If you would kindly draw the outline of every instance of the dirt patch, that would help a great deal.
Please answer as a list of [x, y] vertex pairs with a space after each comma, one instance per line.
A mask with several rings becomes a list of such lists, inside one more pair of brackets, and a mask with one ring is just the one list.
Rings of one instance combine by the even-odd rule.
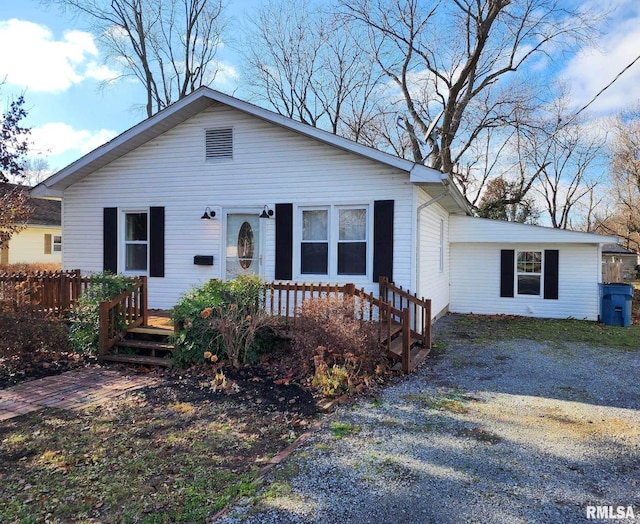
[[26, 352], [15, 355], [0, 357], [0, 389], [5, 389], [23, 382], [55, 375], [78, 368], [92, 365], [96, 363], [96, 359], [91, 357], [72, 352], [40, 350]]

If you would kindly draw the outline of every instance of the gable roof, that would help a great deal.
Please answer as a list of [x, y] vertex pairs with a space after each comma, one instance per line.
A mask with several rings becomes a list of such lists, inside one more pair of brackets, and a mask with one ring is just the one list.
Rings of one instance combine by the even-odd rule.
[[378, 150], [278, 114], [204, 86], [136, 125], [62, 169], [32, 189], [31, 194], [37, 197], [61, 197], [65, 189], [92, 173], [187, 120], [207, 108], [218, 105], [225, 105], [270, 123], [349, 152], [398, 169], [407, 173], [410, 177], [410, 181], [422, 186], [435, 196], [444, 191], [447, 184], [450, 186], [446, 194], [448, 210], [471, 214], [470, 206], [455, 184], [448, 184], [449, 180], [447, 176], [436, 170]]
[[450, 221], [450, 241], [463, 243], [486, 242], [496, 242], [504, 244], [513, 243], [565, 243], [578, 244], [582, 243], [595, 244], [604, 244], [617, 240], [617, 237], [608, 236], [592, 233], [553, 228], [549, 227], [468, 216], [451, 216]]
[[[29, 197], [28, 204], [33, 210], [27, 222], [30, 225], [61, 226], [61, 202], [58, 200], [53, 200]], [[21, 190], [28, 191], [30, 188], [26, 186], [21, 186], [16, 184], [6, 183], [0, 183], [0, 197], [15, 190]]]

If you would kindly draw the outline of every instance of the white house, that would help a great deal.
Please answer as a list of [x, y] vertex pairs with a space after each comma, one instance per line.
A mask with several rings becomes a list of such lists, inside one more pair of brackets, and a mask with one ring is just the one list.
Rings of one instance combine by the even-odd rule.
[[170, 309], [183, 292], [211, 278], [231, 278], [240, 273], [256, 273], [266, 279], [350, 283], [375, 291], [381, 275], [431, 300], [434, 316], [446, 311], [500, 312], [553, 317], [597, 318], [600, 245], [610, 237], [474, 219], [465, 199], [444, 174], [300, 123], [204, 87], [71, 164], [33, 189], [32, 195], [63, 198], [64, 268], [149, 275], [149, 306]]

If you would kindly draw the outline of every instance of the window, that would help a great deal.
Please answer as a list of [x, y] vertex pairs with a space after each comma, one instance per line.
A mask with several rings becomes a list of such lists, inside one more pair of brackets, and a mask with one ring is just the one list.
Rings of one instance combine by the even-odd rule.
[[124, 271], [146, 272], [148, 265], [148, 216], [147, 212], [126, 212], [124, 215], [125, 218], [124, 223]]
[[366, 210], [361, 208], [359, 209], [339, 209], [339, 230], [337, 252], [337, 274], [342, 275], [366, 275]]
[[367, 275], [368, 228], [367, 207], [345, 207], [332, 206], [322, 208], [302, 209], [302, 230], [300, 246], [300, 274], [324, 275], [328, 276], [339, 275]]
[[233, 132], [231, 128], [227, 128], [223, 129], [210, 129], [205, 131], [205, 158], [207, 161], [214, 160], [229, 160], [233, 159]]
[[328, 274], [328, 255], [329, 239], [328, 234], [329, 230], [328, 225], [328, 210], [303, 210], [302, 215], [301, 269], [301, 274]]
[[525, 251], [517, 253], [516, 270], [517, 295], [530, 295], [539, 296], [541, 292], [542, 264], [542, 252], [538, 251]]
[[62, 250], [62, 239], [60, 235], [54, 235], [53, 238], [53, 252], [61, 252]]

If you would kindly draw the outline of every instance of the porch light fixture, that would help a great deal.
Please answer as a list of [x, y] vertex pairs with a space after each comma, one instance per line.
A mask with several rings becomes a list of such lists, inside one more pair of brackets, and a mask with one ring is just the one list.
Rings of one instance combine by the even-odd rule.
[[259, 216], [259, 218], [270, 218], [274, 215], [274, 211], [270, 209], [267, 205], [265, 205], [263, 210]]
[[213, 211], [207, 206], [202, 216], [201, 217], [202, 220], [209, 220], [213, 219], [216, 215], [215, 211]]

